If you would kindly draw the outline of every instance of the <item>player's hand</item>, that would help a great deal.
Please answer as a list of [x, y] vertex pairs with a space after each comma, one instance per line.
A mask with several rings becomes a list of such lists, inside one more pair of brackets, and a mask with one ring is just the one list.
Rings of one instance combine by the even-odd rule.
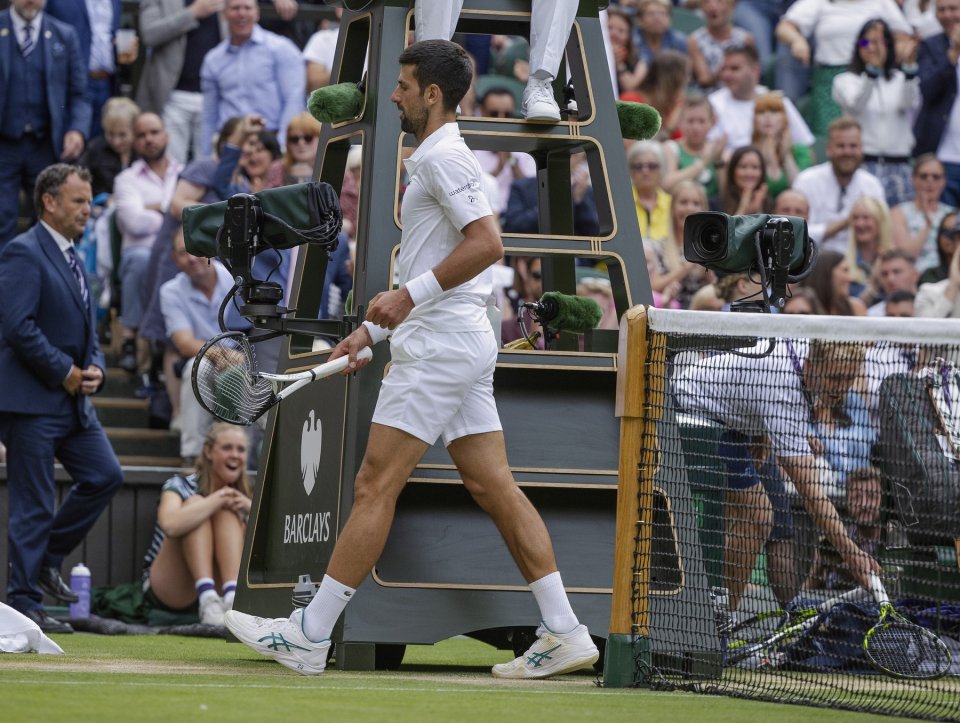
[[878, 562], [871, 556], [858, 547], [851, 540], [851, 544], [855, 549], [844, 555], [845, 560], [849, 568], [850, 574], [859, 585], [868, 590], [871, 590], [870, 577], [872, 574], [881, 575], [882, 569]]
[[71, 396], [75, 396], [80, 391], [83, 380], [83, 371], [75, 365], [72, 365], [70, 372], [61, 384], [64, 388]]
[[398, 289], [379, 293], [373, 298], [366, 312], [366, 319], [371, 322], [381, 327], [392, 330], [396, 328], [407, 317], [414, 307], [414, 303], [410, 294], [404, 286]]
[[82, 371], [82, 380], [80, 389], [80, 393], [84, 395], [90, 395], [96, 393], [100, 386], [103, 380], [103, 372], [99, 367], [91, 364], [87, 369]]
[[334, 349], [329, 358], [329, 362], [343, 356], [349, 356], [350, 362], [347, 368], [341, 374], [346, 375], [357, 371], [367, 365], [370, 360], [356, 358], [357, 354], [365, 347], [372, 346], [373, 341], [367, 328], [362, 325], [342, 340]]

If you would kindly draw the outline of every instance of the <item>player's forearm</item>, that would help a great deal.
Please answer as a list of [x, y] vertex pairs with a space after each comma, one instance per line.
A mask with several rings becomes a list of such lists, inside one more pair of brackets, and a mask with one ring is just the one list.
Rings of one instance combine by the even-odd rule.
[[780, 461], [793, 482], [805, 508], [815, 525], [827, 538], [838, 552], [846, 559], [852, 554], [857, 554], [859, 550], [849, 536], [835, 507], [824, 492], [824, 486], [820, 478], [814, 456], [809, 457], [785, 458]]

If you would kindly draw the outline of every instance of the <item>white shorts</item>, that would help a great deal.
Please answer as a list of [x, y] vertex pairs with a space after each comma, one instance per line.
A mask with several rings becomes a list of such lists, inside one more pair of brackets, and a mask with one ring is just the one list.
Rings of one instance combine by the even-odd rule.
[[493, 394], [493, 374], [497, 357], [497, 346], [492, 330], [470, 332], [440, 333], [417, 327], [401, 330], [391, 338], [391, 367], [383, 380], [372, 422], [403, 430], [432, 446], [441, 435], [445, 445], [468, 435], [502, 430]]

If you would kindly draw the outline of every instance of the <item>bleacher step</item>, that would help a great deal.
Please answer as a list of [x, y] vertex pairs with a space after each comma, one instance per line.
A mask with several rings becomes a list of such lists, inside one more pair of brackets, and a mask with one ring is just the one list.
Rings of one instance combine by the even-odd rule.
[[179, 434], [171, 431], [139, 428], [113, 427], [105, 427], [106, 434], [114, 450], [118, 456], [134, 455], [139, 456], [170, 457], [179, 457], [180, 443]]
[[101, 424], [107, 427], [131, 427], [146, 428], [149, 424], [149, 400], [132, 397], [128, 398], [98, 396], [93, 396], [92, 401]]

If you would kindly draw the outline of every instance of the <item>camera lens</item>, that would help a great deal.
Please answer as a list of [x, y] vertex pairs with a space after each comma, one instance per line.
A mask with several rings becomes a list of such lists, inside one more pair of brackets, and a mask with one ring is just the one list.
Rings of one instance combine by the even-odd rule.
[[693, 236], [693, 247], [698, 256], [704, 261], [711, 261], [723, 259], [726, 254], [727, 241], [725, 228], [722, 224], [715, 221], [707, 221]]

